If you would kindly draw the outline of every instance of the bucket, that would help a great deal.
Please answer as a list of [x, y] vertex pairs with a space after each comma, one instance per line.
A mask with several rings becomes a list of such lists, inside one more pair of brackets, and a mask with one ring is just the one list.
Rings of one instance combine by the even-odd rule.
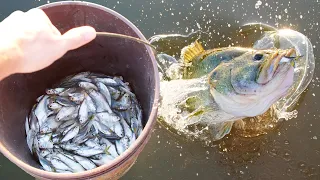
[[[0, 82], [0, 150], [7, 158], [29, 174], [38, 179], [117, 179], [124, 175], [134, 163], [148, 141], [151, 135], [152, 129], [156, 121], [157, 107], [159, 96], [159, 80], [157, 67], [154, 55], [151, 49], [140, 43], [126, 39], [112, 38], [97, 36], [97, 38], [88, 44], [78, 49], [69, 52], [50, 66], [42, 70], [33, 73], [12, 75]], [[28, 149], [24, 126], [25, 118], [29, 112], [37, 97], [43, 94], [47, 88], [69, 75], [84, 71], [88, 71], [113, 75], [119, 75], [123, 77], [125, 81], [129, 82], [138, 100], [141, 104], [143, 112], [143, 122], [144, 128], [142, 132], [135, 142], [122, 154], [110, 163], [84, 172], [78, 173], [62, 174], [41, 170], [39, 164], [33, 157]], [[96, 31], [117, 33], [135, 37], [146, 41], [146, 39], [138, 29], [128, 20], [114, 11], [99, 5], [91, 3], [83, 2], [66, 1], [49, 4], [39, 7], [44, 10], [54, 25], [63, 33], [75, 27], [86, 25], [94, 27]]]

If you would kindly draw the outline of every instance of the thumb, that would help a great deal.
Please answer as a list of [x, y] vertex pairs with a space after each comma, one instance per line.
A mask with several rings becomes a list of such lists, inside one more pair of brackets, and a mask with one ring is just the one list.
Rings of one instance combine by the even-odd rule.
[[64, 43], [64, 47], [69, 50], [77, 49], [78, 48], [88, 43], [94, 39], [95, 39], [96, 35], [96, 32], [94, 28], [88, 26], [84, 26], [82, 27], [74, 28], [68, 31], [64, 34], [62, 35], [62, 39]]

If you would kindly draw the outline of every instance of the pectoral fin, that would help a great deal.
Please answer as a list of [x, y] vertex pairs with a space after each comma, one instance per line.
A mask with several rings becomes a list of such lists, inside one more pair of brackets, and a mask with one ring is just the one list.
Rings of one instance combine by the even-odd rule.
[[228, 122], [218, 123], [216, 124], [211, 126], [213, 137], [215, 141], [222, 139], [223, 137], [230, 133], [231, 130], [234, 122], [232, 121]]

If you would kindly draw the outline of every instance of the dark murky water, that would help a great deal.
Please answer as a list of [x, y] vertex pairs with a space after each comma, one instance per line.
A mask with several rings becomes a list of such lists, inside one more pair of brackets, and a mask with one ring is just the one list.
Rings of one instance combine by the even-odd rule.
[[[166, 33], [187, 33], [200, 28], [225, 38], [220, 45], [215, 43], [215, 39], [210, 40], [207, 44], [217, 46], [226, 46], [235, 41], [231, 34], [242, 24], [253, 22], [260, 22], [280, 27], [288, 27], [299, 31], [308, 36], [313, 44], [316, 62], [315, 75], [307, 90], [303, 95], [297, 107], [298, 112], [298, 118], [282, 123], [281, 126], [265, 135], [253, 138], [242, 138], [232, 134], [210, 147], [203, 147], [199, 142], [189, 142], [172, 134], [159, 125], [155, 127], [152, 138], [131, 170], [122, 179], [251, 179], [320, 179], [320, 127], [318, 102], [320, 95], [319, 64], [317, 60], [320, 56], [319, 45], [319, 19], [320, 0], [282, 0], [278, 2], [274, 1], [256, 0], [237, 1], [227, 0], [223, 1], [217, 0], [206, 1], [174, 0], [130, 0], [120, 1], [112, 0], [105, 1], [97, 0], [92, 2], [100, 4], [116, 10], [134, 23], [147, 38], [155, 34]], [[7, 1], [3, 0], [0, 7], [0, 19], [4, 18], [17, 9], [25, 11], [48, 2], [43, 0], [13, 0]], [[34, 179], [22, 171], [4, 157], [0, 155], [0, 179]]]

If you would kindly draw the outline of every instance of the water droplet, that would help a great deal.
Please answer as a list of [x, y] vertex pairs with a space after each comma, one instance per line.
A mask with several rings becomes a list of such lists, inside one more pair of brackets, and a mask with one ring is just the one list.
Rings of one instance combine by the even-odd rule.
[[314, 96], [315, 96], [315, 93], [311, 94]]
[[239, 171], [241, 175], [242, 174], [243, 176], [244, 172], [243, 171]]
[[287, 175], [291, 175], [291, 171], [292, 172], [291, 168], [288, 168], [286, 172], [287, 172]]
[[311, 139], [317, 140], [317, 136], [313, 136], [313, 138]]
[[255, 5], [256, 10], [257, 9], [261, 6], [259, 5], [262, 5], [262, 1], [258, 0]]
[[300, 169], [305, 169], [306, 168], [306, 164], [304, 162], [300, 162], [299, 161], [298, 166]]
[[291, 160], [290, 153], [289, 151], [285, 151], [283, 155], [283, 159], [286, 161], [290, 161]]
[[270, 152], [269, 150], [269, 154], [272, 156], [277, 156], [278, 154], [278, 150], [274, 149], [273, 148]]
[[228, 27], [231, 27], [231, 24], [228, 24]]
[[201, 27], [199, 23], [197, 23], [197, 26], [200, 30], [201, 28]]
[[289, 145], [290, 144], [288, 140], [285, 140], [284, 143], [285, 145]]
[[303, 15], [300, 15], [300, 19], [304, 18], [303, 17]]
[[287, 8], [283, 10], [285, 11], [283, 12], [288, 13], [288, 9]]

